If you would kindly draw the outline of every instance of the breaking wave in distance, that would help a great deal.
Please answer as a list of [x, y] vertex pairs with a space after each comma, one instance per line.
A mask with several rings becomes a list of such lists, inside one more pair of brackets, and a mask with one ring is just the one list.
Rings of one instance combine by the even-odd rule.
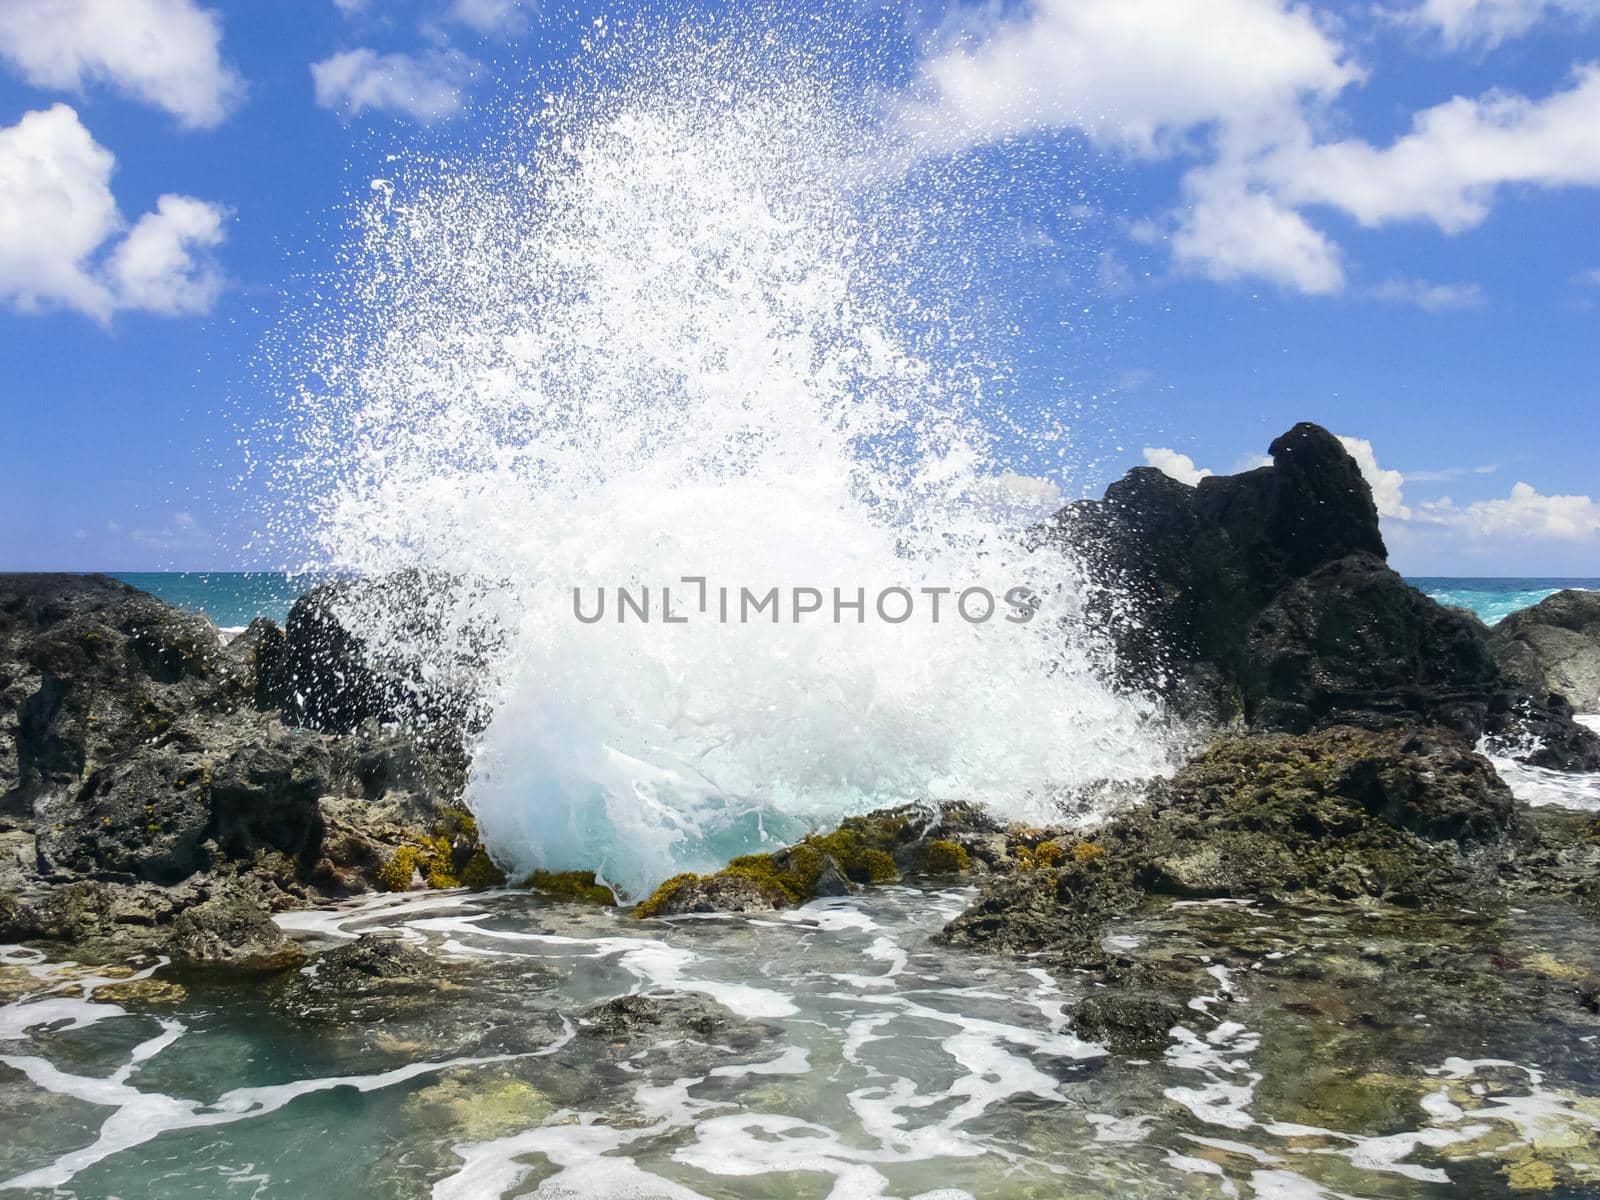
[[[491, 850], [510, 870], [590, 868], [635, 893], [675, 870], [708, 867], [810, 825], [885, 804], [943, 798], [973, 799], [1005, 817], [1035, 821], [1090, 809], [1099, 790], [1164, 771], [1169, 755], [1158, 708], [1103, 686], [1110, 650], [1081, 614], [1087, 585], [1069, 556], [1024, 541], [1033, 476], [1068, 459], [1070, 444], [1045, 404], [1018, 405], [974, 312], [982, 290], [961, 238], [983, 236], [956, 187], [901, 153], [841, 54], [809, 43], [803, 25], [744, 13], [702, 30], [641, 25], [622, 37], [599, 35], [562, 87], [510, 111], [504, 137], [466, 161], [398, 161], [362, 206], [337, 300], [312, 317], [314, 360], [294, 409], [286, 508], [315, 525], [316, 568], [379, 577], [420, 568], [433, 583], [432, 623], [423, 635], [391, 605], [351, 598], [346, 619], [428, 679], [466, 673], [492, 716], [475, 749], [468, 796]], [[572, 592], [670, 586], [703, 575], [711, 588], [818, 587], [831, 603], [816, 619], [738, 622], [576, 621]], [[1033, 621], [968, 623], [951, 610], [955, 592], [1030, 588], [1043, 606]], [[891, 587], [952, 589], [940, 619], [877, 620], [870, 598]], [[832, 588], [868, 595], [866, 620], [831, 621]]]

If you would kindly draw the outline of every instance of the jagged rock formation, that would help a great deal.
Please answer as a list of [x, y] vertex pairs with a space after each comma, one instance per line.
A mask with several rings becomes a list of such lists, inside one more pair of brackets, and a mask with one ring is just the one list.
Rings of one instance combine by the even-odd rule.
[[1152, 468], [1137, 468], [1109, 488], [1103, 501], [1080, 501], [1064, 509], [1040, 536], [1076, 547], [1100, 586], [1091, 600], [1096, 615], [1114, 634], [1120, 682], [1160, 692], [1183, 713], [1213, 720], [1240, 719], [1251, 727], [1298, 732], [1340, 723], [1380, 728], [1413, 723], [1439, 724], [1472, 739], [1487, 733], [1538, 742], [1530, 762], [1567, 769], [1600, 769], [1600, 739], [1572, 722], [1570, 710], [1527, 692], [1502, 671], [1484, 628], [1469, 615], [1439, 606], [1389, 568], [1371, 491], [1338, 439], [1317, 425], [1301, 423], [1271, 443], [1273, 464], [1234, 476], [1209, 476], [1191, 488]]
[[284, 712], [261, 705], [260, 647], [273, 637], [269, 622], [227, 647], [207, 619], [178, 610], [137, 589], [104, 576], [0, 575], [0, 891], [12, 896], [0, 917], [0, 939], [31, 937], [83, 943], [127, 939], [166, 944], [184, 910], [201, 906], [175, 953], [183, 958], [224, 961], [270, 959], [275, 952], [255, 918], [262, 912], [375, 886], [397, 851], [411, 845], [460, 868], [478, 849], [450, 838], [437, 845], [453, 794], [451, 776], [415, 739], [371, 721], [333, 733], [286, 722]]

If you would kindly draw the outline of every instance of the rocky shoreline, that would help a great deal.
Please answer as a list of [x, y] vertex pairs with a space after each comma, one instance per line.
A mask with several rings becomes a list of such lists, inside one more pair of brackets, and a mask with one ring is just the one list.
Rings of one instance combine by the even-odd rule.
[[[1563, 594], [1493, 631], [1420, 595], [1387, 566], [1375, 506], [1354, 462], [1325, 430], [1302, 424], [1273, 443], [1273, 466], [1188, 487], [1147, 468], [1132, 471], [1099, 501], [1074, 504], [1036, 532], [1041, 544], [1067, 540], [1088, 558], [1100, 584], [1091, 601], [1114, 635], [1118, 682], [1157, 693], [1185, 720], [1217, 731], [1206, 750], [1094, 829], [1005, 827], [966, 805], [874, 812], [775, 852], [736, 859], [720, 872], [669, 879], [633, 911], [641, 921], [698, 913], [769, 912], [899, 879], [977, 887], [972, 904], [944, 928], [947, 945], [1040, 958], [1056, 971], [1093, 972], [1104, 989], [1076, 1017], [1084, 1031], [1123, 1049], [1147, 1046], [1205, 981], [1143, 966], [1106, 948], [1107, 930], [1200, 899], [1438, 914], [1555, 899], [1600, 919], [1600, 822], [1520, 805], [1474, 745], [1483, 738], [1540, 767], [1600, 770], [1600, 737], [1573, 720], [1572, 693], [1595, 684], [1600, 641], [1593, 597]], [[103, 576], [0, 576], [0, 939], [103, 963], [160, 953], [181, 966], [282, 973], [307, 959], [272, 916], [378, 891], [498, 887], [506, 883], [460, 803], [477, 713], [471, 698], [430, 692], [385, 672], [335, 620], [327, 590], [302, 597], [283, 628], [263, 620], [226, 645], [210, 623]], [[291, 1007], [308, 1013], [380, 985], [398, 995], [425, 993], [440, 980], [404, 954], [369, 946], [328, 952]], [[558, 901], [601, 906], [616, 898], [585, 871], [537, 875], [524, 884]], [[1567, 989], [1577, 1010], [1600, 1009], [1594, 974], [1577, 972]]]

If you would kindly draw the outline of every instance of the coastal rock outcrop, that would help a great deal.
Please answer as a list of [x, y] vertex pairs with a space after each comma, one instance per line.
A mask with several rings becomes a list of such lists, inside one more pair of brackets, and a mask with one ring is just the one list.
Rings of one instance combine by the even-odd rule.
[[270, 623], [255, 627], [255, 646], [227, 647], [211, 623], [106, 576], [0, 575], [0, 891], [12, 896], [5, 922], [19, 938], [102, 944], [120, 938], [133, 945], [172, 948], [175, 957], [206, 961], [259, 960], [273, 955], [226, 931], [212, 943], [203, 935], [217, 911], [205, 907], [180, 930], [180, 913], [213, 902], [272, 910], [375, 887], [385, 864], [409, 846], [448, 865], [438, 874], [449, 882], [482, 848], [458, 843], [463, 822], [448, 805], [454, 794], [428, 746], [372, 721], [339, 734], [285, 723], [278, 711], [259, 707], [258, 643], [270, 637]]
[[1488, 733], [1518, 745], [1532, 743], [1529, 762], [1563, 769], [1600, 770], [1600, 737], [1572, 722], [1570, 712], [1503, 671], [1484, 628], [1468, 614], [1438, 606], [1388, 567], [1375, 504], [1359, 468], [1336, 437], [1317, 425], [1301, 423], [1271, 443], [1272, 464], [1233, 476], [1208, 476], [1192, 487], [1151, 468], [1137, 468], [1109, 488], [1103, 500], [1072, 503], [1039, 532], [1042, 539], [1076, 548], [1098, 585], [1088, 603], [1115, 640], [1119, 683], [1161, 693], [1180, 713], [1211, 721], [1239, 720], [1254, 728], [1298, 732], [1336, 724], [1381, 728], [1418, 723], [1440, 725], [1473, 739]]
[[1448, 731], [1329, 728], [1305, 735], [1260, 734], [1222, 739], [1169, 780], [1153, 786], [1144, 805], [1114, 815], [1091, 835], [1095, 853], [1066, 854], [986, 883], [974, 904], [945, 929], [951, 942], [1018, 952], [1053, 951], [1077, 962], [1099, 962], [1101, 937], [1108, 921], [1153, 901], [1205, 898], [1268, 900], [1370, 898], [1406, 906], [1440, 906], [1493, 893], [1503, 868], [1537, 842], [1491, 764]]
[[1511, 613], [1491, 629], [1490, 640], [1503, 675], [1528, 692], [1543, 699], [1553, 697], [1581, 712], [1600, 712], [1600, 592], [1566, 588], [1551, 595], [1530, 608]]

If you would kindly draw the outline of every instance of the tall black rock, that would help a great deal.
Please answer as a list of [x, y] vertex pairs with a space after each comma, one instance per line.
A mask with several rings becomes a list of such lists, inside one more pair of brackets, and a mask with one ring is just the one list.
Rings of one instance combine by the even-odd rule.
[[1447, 726], [1467, 736], [1533, 737], [1530, 761], [1570, 769], [1600, 769], [1600, 740], [1570, 720], [1570, 712], [1530, 695], [1501, 673], [1484, 627], [1469, 614], [1439, 606], [1389, 568], [1375, 503], [1358, 465], [1335, 436], [1317, 425], [1302, 422], [1271, 443], [1272, 464], [1232, 476], [1208, 476], [1192, 487], [1149, 467], [1132, 470], [1098, 501], [1078, 501], [1055, 516], [1044, 537], [1076, 548], [1095, 584], [1090, 611], [1112, 633], [1118, 683], [1160, 693], [1182, 714], [1294, 732], [1340, 723], [1380, 728], [1416, 722]]

